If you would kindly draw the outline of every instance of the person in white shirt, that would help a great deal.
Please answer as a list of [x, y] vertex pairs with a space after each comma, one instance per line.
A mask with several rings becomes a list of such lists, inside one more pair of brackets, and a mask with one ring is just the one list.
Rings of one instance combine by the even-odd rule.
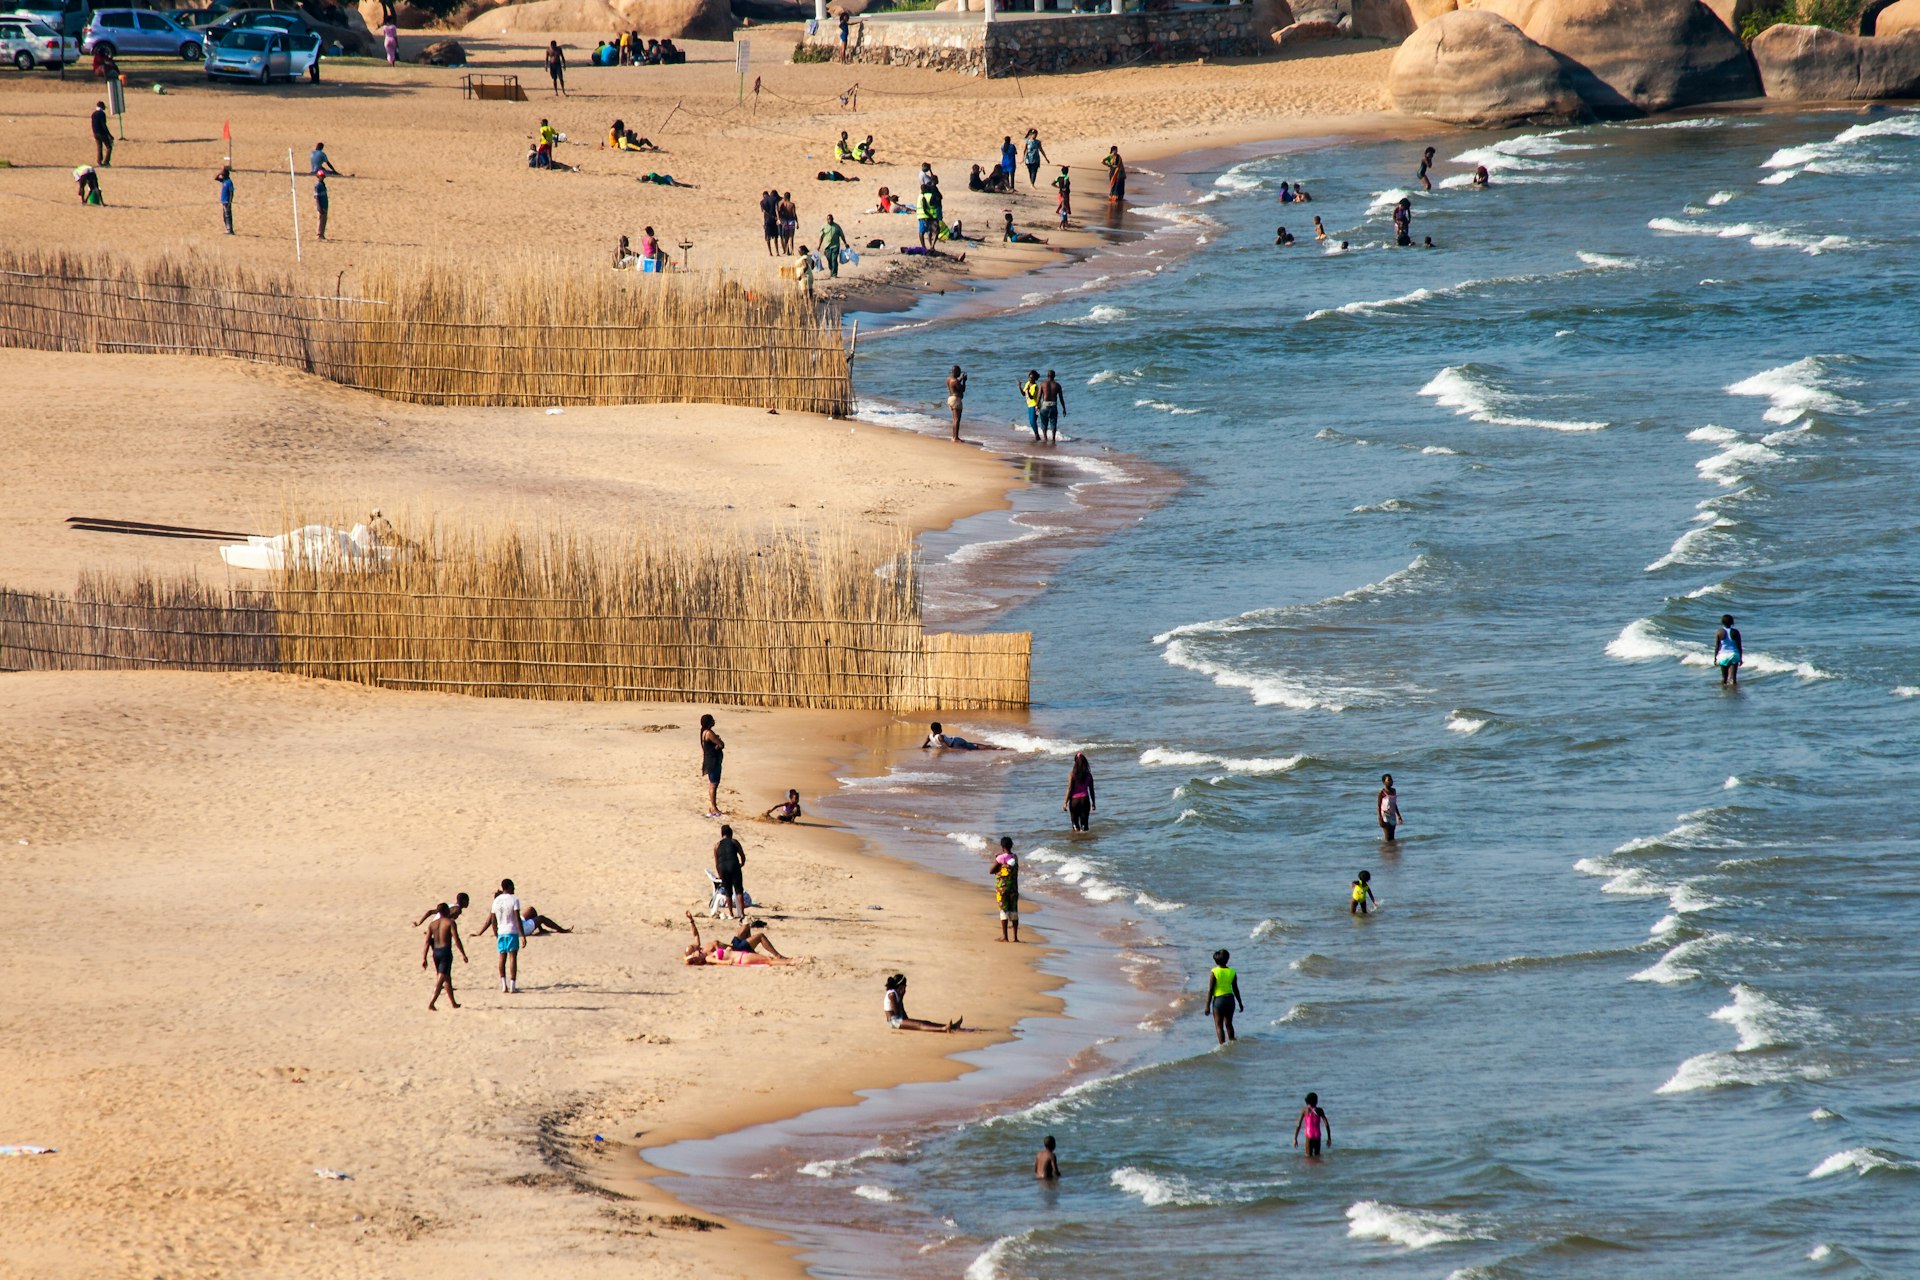
[[472, 937], [491, 931], [495, 932], [502, 992], [517, 993], [517, 959], [523, 936], [522, 906], [515, 893], [514, 881], [503, 878], [499, 892], [492, 901], [489, 920], [481, 929], [474, 931]]

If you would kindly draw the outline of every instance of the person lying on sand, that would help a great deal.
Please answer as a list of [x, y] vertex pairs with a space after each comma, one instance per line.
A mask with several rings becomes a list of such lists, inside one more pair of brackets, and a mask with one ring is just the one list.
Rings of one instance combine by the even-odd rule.
[[540, 913], [533, 906], [524, 906], [521, 911], [522, 923], [522, 938], [546, 934], [569, 934], [572, 930], [559, 925], [556, 921]]
[[904, 975], [896, 973], [886, 979], [884, 1002], [885, 1015], [888, 1023], [893, 1029], [950, 1033], [960, 1029], [963, 1020], [958, 1018], [946, 1023], [942, 1023], [908, 1017], [904, 1005], [904, 996], [907, 980]]
[[650, 172], [637, 178], [639, 182], [649, 184], [689, 189], [697, 189], [694, 184], [676, 180], [672, 176], [650, 171]]
[[729, 944], [715, 941], [709, 950], [705, 948], [700, 937], [696, 921], [689, 911], [686, 915], [695, 940], [683, 950], [683, 964], [691, 966], [724, 965], [745, 966], [763, 965], [768, 966], [798, 964], [797, 960], [783, 956], [761, 955], [750, 949], [733, 949]]
[[442, 903], [428, 909], [415, 922], [416, 929], [445, 908], [450, 914], [451, 918], [458, 919], [466, 907], [470, 905], [470, 894], [463, 892], [456, 894], [452, 904]]
[[766, 921], [759, 919], [754, 919], [745, 923], [726, 945], [730, 952], [760, 952], [783, 961], [787, 959], [776, 947], [766, 933]]
[[798, 791], [790, 789], [785, 800], [764, 812], [763, 817], [784, 823], [791, 823], [803, 815]]
[[958, 736], [945, 734], [941, 722], [932, 722], [926, 739], [922, 744], [921, 749], [944, 749], [974, 751], [979, 750], [1003, 750], [1008, 749], [994, 744], [980, 743], [976, 744]]
[[1013, 216], [1010, 210], [1004, 210], [1003, 215], [1004, 224], [1003, 235], [1005, 242], [1024, 244], [1035, 244], [1046, 245], [1048, 241], [1031, 233], [1021, 232], [1015, 229], [1014, 225]]

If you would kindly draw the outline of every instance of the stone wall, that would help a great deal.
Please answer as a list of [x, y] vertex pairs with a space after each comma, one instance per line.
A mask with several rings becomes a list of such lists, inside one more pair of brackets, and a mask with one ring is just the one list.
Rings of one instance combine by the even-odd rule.
[[[867, 63], [962, 71], [994, 77], [1037, 74], [1156, 61], [1186, 61], [1209, 57], [1250, 57], [1267, 51], [1256, 38], [1251, 5], [1144, 13], [1069, 15], [984, 22], [984, 18], [887, 20], [868, 18], [853, 59]], [[837, 36], [829, 23], [803, 42], [838, 51]]]

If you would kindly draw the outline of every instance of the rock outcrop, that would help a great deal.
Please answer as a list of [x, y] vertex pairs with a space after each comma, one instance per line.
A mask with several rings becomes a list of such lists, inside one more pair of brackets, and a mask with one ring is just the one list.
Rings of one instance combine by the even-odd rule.
[[[402, 0], [398, 0], [392, 6], [397, 27], [402, 30], [413, 30], [426, 27], [438, 20], [431, 11]], [[385, 21], [386, 6], [382, 5], [381, 0], [360, 0], [357, 10], [372, 35], [377, 38]]]
[[1352, 0], [1352, 30], [1355, 35], [1396, 41], [1404, 39], [1420, 26], [1443, 14], [1458, 9], [1457, 0]]
[[535, 0], [522, 4], [512, 4], [483, 13], [462, 29], [468, 34], [610, 32], [633, 29], [646, 38], [668, 38], [676, 40], [731, 40], [732, 16], [728, 0]]
[[1743, 22], [1762, 0], [1701, 0], [1736, 38], [1740, 33]]
[[1920, 31], [1886, 36], [1860, 37], [1811, 26], [1779, 24], [1762, 31], [1750, 46], [1768, 97], [1800, 101], [1838, 101], [1920, 97]]
[[1324, 20], [1298, 21], [1273, 33], [1273, 39], [1276, 45], [1282, 48], [1294, 48], [1304, 44], [1345, 36], [1346, 32], [1337, 22]]
[[1251, 9], [1255, 38], [1263, 39], [1296, 22], [1296, 15], [1287, 0], [1252, 0]]
[[1873, 34], [1877, 37], [1891, 36], [1910, 31], [1920, 31], [1920, 0], [1896, 0], [1896, 2], [1879, 10], [1873, 17]]
[[422, 64], [446, 67], [461, 67], [466, 65], [467, 57], [465, 50], [458, 42], [451, 40], [442, 40], [430, 44], [414, 57], [411, 61]]
[[1388, 74], [1388, 96], [1395, 107], [1404, 112], [1462, 125], [1487, 126], [1569, 122], [1583, 116], [1583, 103], [1567, 82], [1560, 61], [1511, 22], [1485, 10], [1462, 10], [1443, 14], [1417, 28], [1397, 50]]
[[1562, 58], [1569, 85], [1595, 113], [1619, 118], [1707, 102], [1760, 96], [1760, 85], [1748, 52], [1715, 13], [1696, 0], [1468, 0], [1472, 7], [1505, 17], [1532, 39]]

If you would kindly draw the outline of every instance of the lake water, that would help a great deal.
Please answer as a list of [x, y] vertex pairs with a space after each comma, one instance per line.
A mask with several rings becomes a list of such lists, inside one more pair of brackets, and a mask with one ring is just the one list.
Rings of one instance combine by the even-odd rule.
[[[893, 805], [904, 848], [982, 879], [978, 840], [1008, 832], [1024, 850], [1028, 893], [1085, 911], [1061, 971], [1096, 970], [1118, 944], [1156, 1011], [1144, 1017], [1079, 981], [1108, 1062], [1065, 1096], [918, 1126], [866, 1123], [876, 1153], [800, 1173], [771, 1164], [763, 1181], [803, 1191], [808, 1214], [869, 1229], [873, 1249], [813, 1247], [821, 1274], [1158, 1280], [1359, 1273], [1389, 1277], [1920, 1276], [1919, 800], [1905, 785], [1920, 707], [1920, 524], [1915, 513], [1920, 113], [1843, 111], [1445, 138], [1434, 192], [1409, 191], [1419, 145], [1322, 147], [1206, 174], [1177, 234], [1207, 242], [1186, 256], [1140, 243], [1115, 278], [992, 316], [862, 337], [860, 392], [915, 411], [936, 403], [950, 362], [973, 370], [979, 428], [1010, 442], [1018, 372], [1056, 367], [1068, 391], [1067, 431], [1181, 473], [1185, 487], [1134, 526], [1048, 569], [1048, 588], [988, 624], [1035, 632], [1035, 711], [1017, 733], [962, 715], [950, 729], [1024, 750], [904, 763]], [[1238, 1044], [1219, 1050], [1192, 996], [1216, 947], [1230, 947], [1246, 999]], [[1060, 807], [1069, 750], [1086, 744], [1101, 801], [1091, 836], [1070, 836]], [[1720, 614], [1736, 614], [1748, 651], [1739, 690], [1722, 690], [1707, 658]], [[1288, 1144], [1306, 1090], [1331, 1114], [1333, 1151], [1307, 1163]], [[1381, 772], [1396, 775], [1406, 824], [1396, 848], [1382, 845], [1372, 807]], [[1406, 193], [1434, 250], [1388, 248], [1390, 203]], [[1067, 1177], [1055, 1192], [1023, 1175], [1044, 1133], [1057, 1134]], [[1347, 887], [1364, 867], [1383, 908], [1351, 918]], [[1281, 209], [1280, 180], [1305, 181], [1316, 202]], [[1353, 249], [1332, 254], [1312, 241], [1312, 214]], [[1489, 190], [1464, 185], [1475, 162], [1493, 171]], [[1043, 514], [1014, 536], [1049, 538]], [[1301, 243], [1273, 247], [1282, 220]]]

